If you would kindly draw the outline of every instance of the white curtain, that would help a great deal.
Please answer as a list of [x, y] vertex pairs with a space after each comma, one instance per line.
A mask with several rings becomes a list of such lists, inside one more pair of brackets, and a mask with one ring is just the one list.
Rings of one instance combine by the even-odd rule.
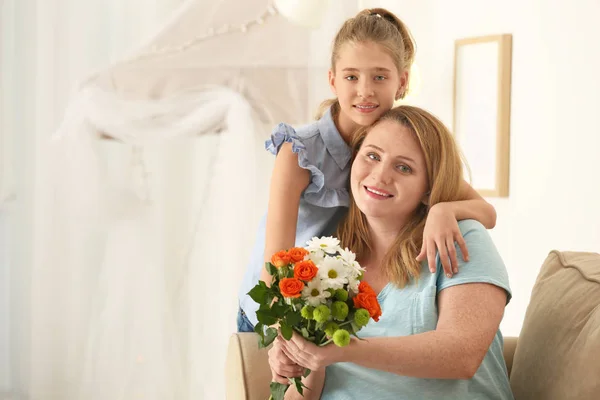
[[[124, 99], [107, 89], [113, 79], [137, 73], [129, 64], [115, 74], [103, 74], [104, 88], [91, 86], [77, 91], [74, 84], [88, 73], [132, 53], [139, 43], [148, 43], [167, 13], [178, 6], [179, 0], [59, 0], [3, 0], [3, 17], [13, 18], [15, 50], [9, 62], [13, 75], [9, 102], [14, 106], [10, 123], [14, 141], [14, 199], [10, 213], [10, 317], [7, 398], [35, 400], [224, 399], [223, 367], [228, 336], [235, 328], [238, 286], [245, 268], [259, 218], [266, 205], [269, 175], [274, 159], [265, 154], [263, 144], [273, 122], [264, 119], [272, 110], [260, 108], [269, 101], [293, 116], [298, 108], [306, 112], [307, 82], [312, 95], [325, 82], [302, 70], [303, 62], [323, 73], [327, 64], [314, 66], [314, 57], [299, 58], [299, 46], [272, 55], [283, 81], [294, 90], [276, 89], [277, 96], [254, 102], [229, 88], [201, 86], [155, 99]], [[339, 21], [356, 10], [340, 0], [325, 36], [331, 38]], [[193, 68], [186, 64], [177, 77], [194, 77]], [[163, 58], [153, 72], [162, 72], [173, 65]], [[303, 43], [303, 33], [296, 28], [294, 43]], [[118, 140], [98, 139], [97, 132], [105, 133]], [[229, 8], [222, 6], [219, 19], [229, 16]], [[285, 29], [285, 21], [276, 20], [277, 29]], [[261, 72], [251, 64], [245, 71]], [[266, 94], [254, 87], [252, 95]], [[223, 1], [206, 4], [219, 8]], [[276, 40], [270, 40], [274, 49], [279, 49]], [[169, 25], [176, 32], [180, 25]], [[265, 58], [253, 53], [260, 62]]]

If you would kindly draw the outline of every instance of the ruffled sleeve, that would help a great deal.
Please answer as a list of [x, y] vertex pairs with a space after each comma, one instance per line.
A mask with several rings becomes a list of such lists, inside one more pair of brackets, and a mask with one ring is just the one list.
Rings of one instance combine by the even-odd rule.
[[349, 202], [349, 197], [347, 189], [333, 189], [325, 187], [325, 177], [323, 172], [310, 160], [306, 145], [302, 141], [302, 140], [297, 134], [293, 127], [284, 123], [280, 123], [273, 131], [271, 135], [271, 139], [265, 142], [265, 148], [276, 156], [280, 150], [282, 145], [287, 142], [292, 144], [292, 151], [298, 155], [298, 163], [300, 167], [310, 171], [310, 181], [308, 186], [304, 192], [304, 199], [311, 204], [327, 208], [341, 206], [348, 206]]

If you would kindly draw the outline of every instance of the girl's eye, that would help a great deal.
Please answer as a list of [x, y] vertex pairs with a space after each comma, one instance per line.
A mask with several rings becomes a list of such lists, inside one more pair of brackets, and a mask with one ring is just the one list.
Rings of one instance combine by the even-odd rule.
[[378, 155], [374, 153], [368, 153], [367, 156], [370, 160], [379, 161], [380, 161], [380, 159]]
[[382, 81], [386, 79], [386, 77], [384, 76], [377, 76], [376, 75], [375, 80]]
[[412, 170], [409, 166], [402, 164], [401, 164], [397, 166], [397, 168], [400, 172], [408, 174], [412, 172]]
[[357, 80], [357, 77], [352, 75], [350, 76], [346, 76], [345, 79], [349, 81]]

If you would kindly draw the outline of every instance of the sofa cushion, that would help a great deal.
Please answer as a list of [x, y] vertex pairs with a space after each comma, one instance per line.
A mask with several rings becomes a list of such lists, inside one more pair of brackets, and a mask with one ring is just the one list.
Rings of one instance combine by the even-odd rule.
[[510, 381], [516, 400], [534, 399], [555, 400], [596, 400], [600, 398], [600, 254], [592, 253], [552, 251], [544, 262], [533, 289], [514, 357]]

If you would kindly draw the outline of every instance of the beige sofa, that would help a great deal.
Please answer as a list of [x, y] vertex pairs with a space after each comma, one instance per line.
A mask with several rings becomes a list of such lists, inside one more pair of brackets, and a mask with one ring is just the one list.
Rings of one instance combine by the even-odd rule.
[[[552, 251], [543, 264], [533, 289], [519, 338], [506, 337], [504, 352], [513, 392], [516, 400], [600, 400], [600, 254], [592, 253]], [[230, 339], [226, 369], [227, 400], [266, 400], [269, 395], [270, 372], [267, 361], [266, 350], [258, 350], [257, 335], [253, 333], [233, 334]]]

